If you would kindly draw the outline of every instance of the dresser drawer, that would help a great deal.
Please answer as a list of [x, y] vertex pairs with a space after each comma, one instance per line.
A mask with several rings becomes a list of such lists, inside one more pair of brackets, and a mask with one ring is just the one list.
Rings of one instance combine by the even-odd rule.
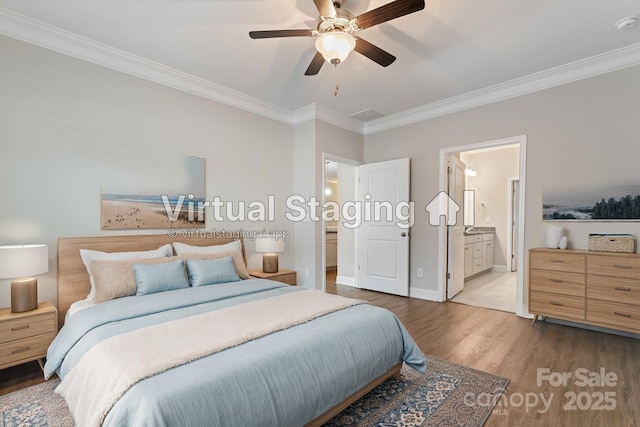
[[0, 343], [5, 343], [56, 331], [56, 316], [54, 311], [49, 313], [40, 315], [23, 317], [0, 322]]
[[587, 320], [593, 322], [609, 325], [614, 328], [630, 330], [636, 331], [640, 331], [640, 306], [637, 305], [606, 301], [595, 299], [587, 299]]
[[544, 270], [536, 270], [532, 269], [530, 272], [530, 279], [529, 286], [532, 291], [540, 291], [581, 297], [585, 297], [585, 275], [578, 273], [572, 273]]
[[570, 320], [585, 321], [585, 301], [584, 297], [580, 297], [532, 291], [530, 293], [529, 310], [533, 313]]
[[555, 251], [534, 251], [530, 252], [530, 268], [534, 269], [538, 269], [578, 273], [584, 273], [586, 268], [585, 255], [565, 252], [561, 250]]
[[6, 367], [18, 364], [24, 361], [33, 360], [45, 357], [49, 346], [55, 336], [55, 332], [46, 334], [22, 339], [4, 344], [0, 347], [0, 369]]
[[640, 280], [590, 275], [587, 278], [587, 298], [591, 298], [624, 303], [640, 303]]
[[633, 278], [640, 279], [640, 258], [636, 257], [612, 256], [593, 255], [589, 254], [587, 258], [587, 268], [588, 274], [628, 278]]

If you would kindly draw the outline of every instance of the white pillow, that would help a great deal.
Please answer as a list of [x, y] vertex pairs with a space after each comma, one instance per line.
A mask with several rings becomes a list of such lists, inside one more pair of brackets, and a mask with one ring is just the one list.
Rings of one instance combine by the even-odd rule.
[[176, 242], [173, 243], [173, 246], [177, 255], [179, 256], [187, 254], [215, 254], [223, 252], [232, 251], [242, 251], [242, 246], [240, 240], [236, 240], [225, 244], [209, 246], [194, 246]]
[[174, 255], [170, 244], [166, 244], [155, 250], [145, 251], [123, 252], [115, 252], [111, 253], [84, 249], [80, 249], [80, 255], [90, 278], [91, 289], [89, 294], [86, 299], [92, 302], [95, 298], [95, 283], [90, 267], [92, 261], [117, 261], [131, 259], [143, 259], [165, 257], [170, 257]]

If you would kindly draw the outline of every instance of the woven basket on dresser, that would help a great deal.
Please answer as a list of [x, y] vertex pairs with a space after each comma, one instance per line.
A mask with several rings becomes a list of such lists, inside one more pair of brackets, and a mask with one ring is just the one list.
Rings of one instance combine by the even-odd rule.
[[589, 250], [592, 251], [608, 252], [629, 253], [635, 253], [635, 238], [628, 234], [589, 234]]

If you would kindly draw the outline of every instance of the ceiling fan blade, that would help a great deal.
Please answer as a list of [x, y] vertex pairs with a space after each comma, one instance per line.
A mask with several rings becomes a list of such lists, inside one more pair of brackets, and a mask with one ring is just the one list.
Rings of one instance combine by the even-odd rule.
[[356, 40], [356, 44], [354, 50], [372, 60], [380, 65], [384, 67], [388, 66], [396, 60], [396, 57], [387, 52], [380, 48], [363, 39], [358, 37]]
[[362, 29], [368, 28], [393, 19], [422, 10], [425, 6], [425, 0], [397, 0], [372, 10], [364, 13], [356, 18], [357, 26]]
[[335, 18], [337, 14], [335, 7], [332, 0], [313, 0], [321, 16], [328, 18], [328, 17]]
[[257, 31], [253, 31], [249, 32], [249, 36], [253, 39], [273, 38], [282, 37], [298, 37], [313, 36], [312, 30], [308, 29], [292, 29], [290, 30], [275, 30]]
[[309, 76], [313, 75], [317, 75], [324, 64], [325, 61], [324, 58], [320, 52], [316, 52], [316, 53], [306, 71], [305, 70], [305, 75]]

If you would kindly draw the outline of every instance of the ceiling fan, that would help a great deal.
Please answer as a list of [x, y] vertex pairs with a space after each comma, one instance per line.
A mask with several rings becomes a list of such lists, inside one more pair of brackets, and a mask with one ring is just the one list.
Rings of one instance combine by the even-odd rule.
[[348, 11], [341, 8], [343, 0], [313, 0], [320, 14], [317, 29], [300, 29], [252, 31], [249, 34], [252, 39], [287, 37], [318, 37], [315, 44], [317, 51], [304, 75], [317, 75], [325, 61], [337, 65], [345, 60], [349, 53], [354, 50], [384, 67], [388, 66], [395, 61], [396, 57], [360, 37], [352, 35], [358, 31], [425, 9], [425, 0], [396, 0], [355, 17]]

